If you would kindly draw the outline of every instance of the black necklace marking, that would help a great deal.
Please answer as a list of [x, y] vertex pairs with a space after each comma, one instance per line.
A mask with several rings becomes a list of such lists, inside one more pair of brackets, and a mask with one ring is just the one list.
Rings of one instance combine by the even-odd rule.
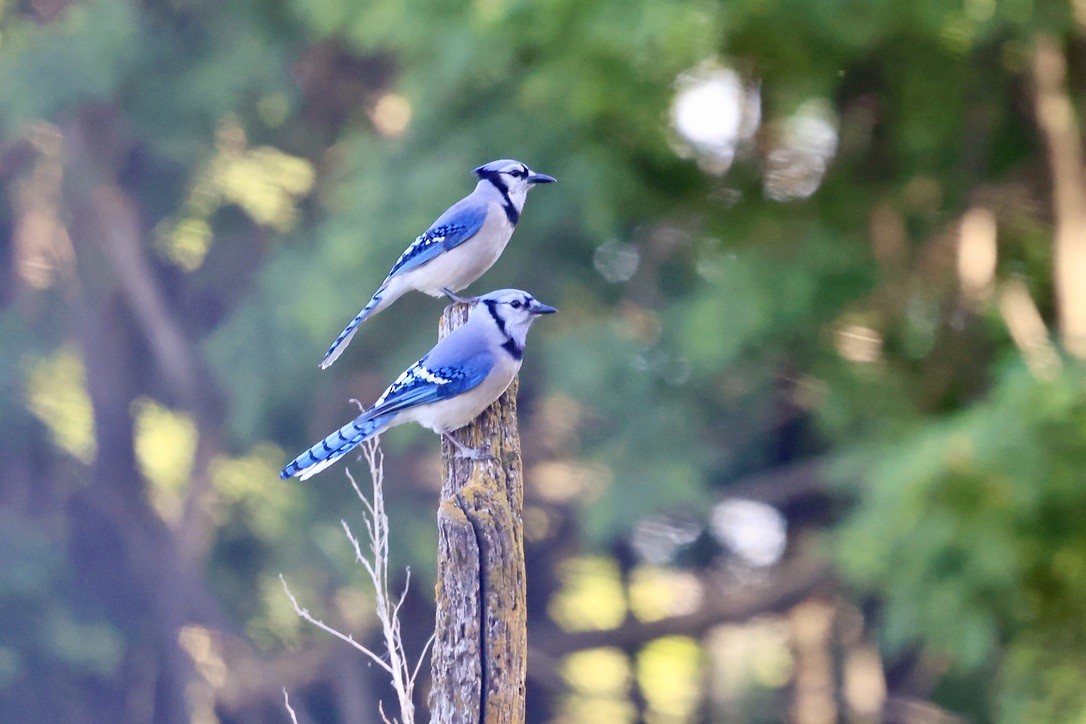
[[502, 335], [506, 337], [506, 341], [500, 346], [505, 350], [516, 360], [522, 360], [523, 349], [508, 333], [505, 326], [505, 320], [497, 313], [496, 308], [498, 303], [493, 300], [484, 300], [484, 303]]
[[517, 345], [514, 339], [510, 337], [505, 343], [501, 345], [503, 349], [507, 351], [515, 360], [522, 360], [523, 349]]
[[480, 173], [480, 176], [490, 182], [499, 192], [502, 196], [504, 200], [502, 206], [504, 212], [511, 225], [515, 226], [519, 219], [519, 212], [511, 200], [508, 191], [508, 187], [502, 179], [500, 172], [488, 171]]

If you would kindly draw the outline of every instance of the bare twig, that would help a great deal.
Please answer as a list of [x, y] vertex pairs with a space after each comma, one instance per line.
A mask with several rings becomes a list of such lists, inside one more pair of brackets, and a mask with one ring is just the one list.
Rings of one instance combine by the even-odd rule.
[[302, 618], [317, 627], [348, 643], [367, 656], [375, 663], [391, 675], [394, 671], [379, 655], [353, 639], [352, 635], [344, 634], [313, 617], [308, 610], [300, 607], [295, 597], [290, 590], [281, 573], [280, 578], [287, 596], [289, 597], [296, 613]]
[[[364, 554], [362, 543], [352, 532], [346, 521], [340, 521], [345, 533], [354, 550], [358, 562], [362, 565], [374, 586], [376, 615], [381, 625], [387, 659], [356, 641], [351, 635], [341, 633], [311, 616], [307, 610], [300, 607], [281, 574], [284, 588], [297, 614], [319, 628], [349, 643], [364, 654], [389, 674], [398, 698], [401, 721], [406, 724], [415, 720], [413, 692], [419, 669], [433, 638], [425, 644], [414, 667], [410, 666], [403, 644], [400, 621], [398, 615], [406, 597], [410, 581], [410, 571], [408, 567], [404, 589], [396, 598], [389, 591], [388, 565], [389, 555], [389, 522], [384, 505], [383, 488], [383, 456], [376, 438], [363, 444], [362, 451], [369, 467], [373, 488], [372, 501], [363, 494], [351, 473], [347, 470], [347, 477], [364, 507], [362, 516], [366, 531], [368, 554]], [[382, 721], [389, 722], [383, 710], [379, 707]]]
[[293, 724], [298, 724], [298, 722], [295, 711], [291, 706], [289, 700], [289, 696], [285, 685], [282, 690], [284, 698], [284, 704], [290, 716], [291, 720]]

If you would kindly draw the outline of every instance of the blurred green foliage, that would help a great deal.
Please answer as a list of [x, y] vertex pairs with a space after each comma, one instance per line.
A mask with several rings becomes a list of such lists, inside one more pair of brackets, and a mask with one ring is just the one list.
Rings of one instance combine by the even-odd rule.
[[853, 463], [864, 467], [869, 488], [859, 508], [840, 533], [839, 558], [846, 571], [883, 594], [886, 604], [883, 632], [888, 643], [899, 648], [919, 638], [964, 671], [982, 668], [998, 656], [1006, 660], [1001, 683], [1008, 693], [1001, 706], [1007, 720], [1061, 720], [1077, 717], [1086, 705], [1081, 688], [1071, 683], [1084, 666], [1081, 642], [1086, 634], [1079, 614], [1086, 603], [1086, 532], [1078, 515], [1086, 503], [1086, 396], [1081, 372], [1070, 372], [1053, 381], [1040, 381], [1017, 363], [1001, 371], [999, 383], [985, 399], [944, 421], [860, 455]]
[[[201, 569], [232, 620], [265, 652], [315, 639], [286, 609], [274, 577], [280, 571], [332, 610], [359, 580], [337, 522], [358, 504], [335, 470], [306, 487], [279, 482], [274, 472], [287, 457], [351, 415], [350, 396], [367, 401], [433, 342], [440, 302], [411, 296], [373, 320], [330, 374], [316, 370], [321, 351], [377, 286], [402, 247], [474, 183], [467, 169], [492, 158], [516, 156], [561, 182], [534, 193], [505, 256], [473, 290], [522, 286], [563, 312], [535, 329], [521, 379], [530, 464], [557, 459], [593, 478], [564, 497], [580, 533], [567, 543], [600, 554], [649, 515], [702, 514], [743, 476], [821, 454], [841, 471], [842, 522], [825, 536], [857, 598], [874, 597], [887, 657], [919, 645], [976, 688], [937, 699], [948, 706], [1004, 721], [1073, 719], [1086, 713], [1086, 521], [1086, 393], [1080, 364], [1068, 358], [1055, 380], [1038, 380], [1020, 363], [993, 298], [970, 308], [959, 296], [953, 261], [956, 220], [974, 203], [994, 208], [999, 226], [998, 279], [1024, 279], [1047, 322], [1054, 323], [1050, 204], [1044, 150], [1033, 124], [1028, 75], [1035, 33], [1051, 33], [1067, 42], [1075, 102], [1081, 100], [1083, 38], [1071, 3], [994, 0], [883, 2], [477, 0], [472, 2], [226, 2], [0, 4], [0, 155], [28, 142], [32, 161], [0, 165], [5, 290], [0, 290], [0, 449], [22, 476], [0, 500], [0, 709], [58, 722], [95, 710], [94, 696], [77, 694], [86, 676], [122, 691], [118, 671], [147, 633], [97, 600], [82, 601], [68, 540], [69, 500], [85, 490], [94, 443], [80, 352], [83, 292], [100, 281], [79, 229], [55, 235], [25, 225], [29, 217], [73, 224], [69, 186], [87, 173], [71, 149], [88, 141], [136, 204], [158, 286], [225, 397], [221, 450], [212, 468], [214, 534]], [[678, 78], [708, 64], [732, 68], [759, 91], [760, 128], [735, 144], [735, 161], [724, 176], [703, 172], [671, 122]], [[195, 443], [192, 416], [152, 370], [142, 369], [130, 415], [148, 504], [168, 526], [178, 522]], [[635, 670], [615, 651], [589, 652], [567, 662], [567, 676], [590, 670], [605, 682], [566, 701], [567, 709], [631, 714], [620, 694], [639, 676], [645, 693], [687, 713], [701, 663], [689, 639], [662, 639], [641, 653]], [[396, 567], [411, 564], [419, 590], [433, 577], [434, 442], [427, 432], [403, 429], [387, 436]], [[815, 177], [816, 192], [780, 203], [770, 189], [774, 152], [810, 108], [828, 109], [835, 145], [826, 169], [787, 165], [780, 176]], [[607, 570], [551, 599], [554, 610], [626, 611]], [[80, 140], [81, 122], [104, 113], [112, 136]], [[660, 667], [689, 674], [680, 684], [661, 677]], [[382, 99], [400, 114], [382, 121]], [[45, 277], [25, 272], [45, 258]]]

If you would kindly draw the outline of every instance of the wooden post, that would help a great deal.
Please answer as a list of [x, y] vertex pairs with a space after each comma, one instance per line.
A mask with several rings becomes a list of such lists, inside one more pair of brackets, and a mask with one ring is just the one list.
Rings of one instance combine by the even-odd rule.
[[[516, 412], [517, 379], [506, 392], [475, 421], [453, 434], [460, 442], [476, 449], [489, 442], [489, 451], [498, 459], [476, 462], [454, 457], [451, 444], [442, 442], [443, 476], [438, 521], [439, 528], [436, 627], [432, 659], [432, 688], [429, 701], [432, 722], [479, 722], [487, 724], [519, 723], [525, 720], [525, 685], [527, 650], [526, 611], [526, 584], [523, 541], [523, 475]], [[468, 305], [456, 304], [446, 309], [438, 329], [441, 338], [467, 320]]]

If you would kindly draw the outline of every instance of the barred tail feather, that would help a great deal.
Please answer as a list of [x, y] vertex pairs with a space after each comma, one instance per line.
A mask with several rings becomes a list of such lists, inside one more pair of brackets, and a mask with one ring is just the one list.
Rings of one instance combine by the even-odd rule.
[[361, 323], [376, 310], [383, 300], [379, 291], [340, 334], [330, 346], [320, 364], [320, 369], [327, 369], [340, 356], [352, 339]]
[[390, 284], [386, 282], [373, 296], [369, 302], [347, 326], [330, 346], [319, 366], [322, 370], [330, 367], [346, 348], [362, 323], [370, 316], [379, 312], [396, 300], [406, 291], [400, 284]]
[[280, 473], [281, 478], [286, 479], [297, 476], [304, 481], [333, 464], [364, 441], [382, 432], [390, 426], [393, 415], [386, 415], [364, 420], [360, 417], [329, 435], [293, 460]]

